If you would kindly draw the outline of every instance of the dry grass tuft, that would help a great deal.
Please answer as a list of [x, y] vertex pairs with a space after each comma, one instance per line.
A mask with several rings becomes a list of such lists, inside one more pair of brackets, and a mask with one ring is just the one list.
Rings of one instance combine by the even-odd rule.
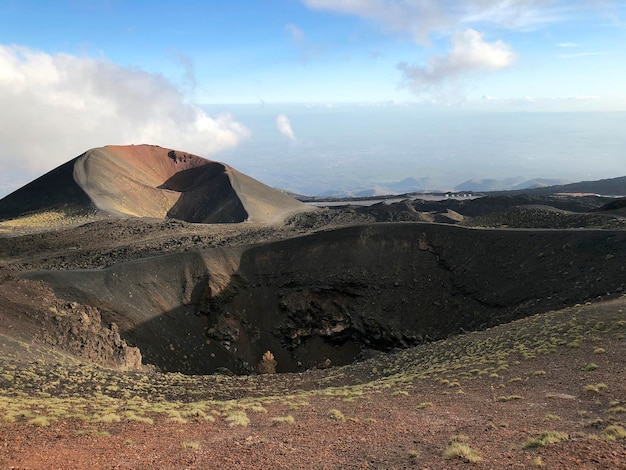
[[445, 450], [443, 455], [445, 459], [451, 460], [449, 459], [459, 458], [469, 463], [473, 463], [480, 462], [482, 459], [479, 454], [468, 445], [461, 442], [454, 441], [449, 443]]

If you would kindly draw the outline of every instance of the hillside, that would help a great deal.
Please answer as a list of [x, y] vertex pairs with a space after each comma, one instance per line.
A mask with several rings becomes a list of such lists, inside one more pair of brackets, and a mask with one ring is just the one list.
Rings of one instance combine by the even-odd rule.
[[[410, 199], [310, 209], [219, 163], [153, 146], [96, 148], [22, 189], [22, 197], [0, 201], [0, 207], [20, 216], [0, 223], [0, 449], [0, 466], [8, 468], [462, 468], [471, 462], [474, 468], [619, 468], [626, 460], [626, 390], [623, 385], [626, 356], [626, 235], [623, 201], [599, 196], [506, 194], [436, 200]], [[209, 220], [238, 220], [245, 216], [248, 223], [205, 223]], [[45, 222], [57, 212], [59, 226]]]
[[0, 200], [0, 220], [14, 219], [23, 216], [60, 212], [69, 218], [101, 215], [164, 218], [172, 218], [198, 223], [227, 223], [248, 221], [265, 222], [280, 221], [292, 213], [307, 210], [307, 206], [235, 170], [227, 165], [186, 153], [155, 146], [140, 145], [136, 146], [109, 146], [90, 150]]

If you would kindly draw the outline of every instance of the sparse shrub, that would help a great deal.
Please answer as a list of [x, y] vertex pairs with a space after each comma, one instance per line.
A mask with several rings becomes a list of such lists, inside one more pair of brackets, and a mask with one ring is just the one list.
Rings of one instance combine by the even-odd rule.
[[556, 414], [548, 413], [544, 418], [544, 420], [549, 421], [561, 420], [562, 418]]
[[274, 425], [284, 424], [288, 424], [290, 425], [295, 423], [295, 419], [290, 415], [283, 417], [278, 417], [272, 418], [271, 422], [272, 421]]
[[532, 438], [526, 441], [523, 445], [523, 449], [542, 447], [549, 444], [556, 443], [560, 442], [569, 438], [569, 436], [567, 433], [552, 431], [546, 431], [537, 438]]
[[169, 420], [170, 422], [178, 424], [187, 424], [188, 422], [186, 419], [181, 416], [171, 416]]
[[225, 419], [231, 427], [238, 426], [248, 427], [250, 420], [245, 412], [246, 411], [238, 410], [233, 410], [235, 411], [230, 411], [227, 415]]
[[141, 416], [132, 411], [127, 411], [124, 415], [127, 420], [130, 421], [138, 422], [146, 424], [152, 424], [154, 423], [153, 419], [145, 416]]
[[626, 413], [626, 407], [624, 406], [612, 406], [614, 407], [609, 408], [608, 412], [611, 413]]
[[409, 458], [412, 460], [417, 460], [421, 457], [421, 453], [419, 451], [415, 450], [410, 450], [408, 453]]
[[626, 429], [619, 425], [611, 425], [606, 428], [603, 432], [605, 439], [613, 441], [626, 439]]
[[274, 355], [269, 351], [267, 351], [263, 354], [261, 362], [258, 365], [258, 372], [261, 374], [276, 374], [276, 369], [277, 361], [275, 360]]
[[346, 421], [346, 418], [344, 414], [339, 410], [335, 409], [331, 409], [330, 412], [330, 418], [337, 421]]
[[596, 347], [593, 349], [593, 353], [596, 354], [602, 354], [606, 352], [604, 348], [600, 347]]
[[49, 426], [50, 422], [48, 418], [44, 416], [38, 416], [28, 421], [29, 424], [37, 426]]
[[538, 370], [533, 373], [534, 376], [541, 376], [546, 375], [546, 372], [543, 370]]
[[506, 396], [498, 396], [496, 400], [500, 402], [506, 402], [516, 400], [520, 400], [524, 398], [523, 396], [519, 395], [510, 395]]
[[104, 423], [120, 422], [121, 421], [121, 417], [117, 414], [113, 413], [110, 413], [103, 415], [98, 418], [98, 421]]
[[256, 413], [267, 413], [267, 409], [260, 404], [256, 403], [254, 403], [246, 407], [246, 410]]
[[200, 448], [200, 443], [196, 441], [185, 441], [181, 444], [184, 449], [188, 449], [197, 450]]
[[598, 365], [594, 363], [588, 363], [590, 364], [586, 364], [583, 368], [584, 371], [593, 371], [597, 369], [598, 367]]
[[423, 402], [419, 404], [418, 404], [416, 408], [417, 410], [428, 408], [433, 406], [432, 402]]
[[473, 450], [470, 446], [466, 444], [461, 442], [454, 441], [449, 443], [445, 450], [443, 455], [445, 459], [451, 460], [449, 459], [459, 458], [469, 463], [475, 463], [481, 461], [482, 459], [475, 450]]
[[537, 456], [533, 458], [531, 462], [533, 466], [537, 467], [541, 467], [543, 466], [543, 462], [541, 456]]
[[605, 384], [603, 383], [599, 383], [594, 385], [592, 384], [586, 385], [583, 390], [590, 392], [599, 393], [599, 392], [607, 389], [609, 387]]

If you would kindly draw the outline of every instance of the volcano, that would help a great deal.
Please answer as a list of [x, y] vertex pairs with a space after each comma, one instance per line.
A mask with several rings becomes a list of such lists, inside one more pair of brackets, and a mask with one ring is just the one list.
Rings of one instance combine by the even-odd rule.
[[0, 220], [12, 219], [28, 214], [55, 211], [82, 213], [98, 213], [129, 217], [172, 218], [194, 223], [235, 223], [247, 221], [266, 223], [280, 222], [293, 213], [310, 210], [310, 207], [222, 163], [206, 159], [192, 154], [151, 145], [132, 145], [128, 146], [108, 146], [92, 149], [53, 170], [0, 200]]

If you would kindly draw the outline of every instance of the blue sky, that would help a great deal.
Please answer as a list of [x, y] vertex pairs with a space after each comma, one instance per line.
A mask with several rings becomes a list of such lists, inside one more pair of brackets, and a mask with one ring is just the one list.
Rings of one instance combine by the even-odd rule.
[[478, 0], [456, 1], [424, 0], [275, 0], [242, 1], [0, 0], [0, 105], [12, 111], [0, 116], [0, 156], [4, 177], [23, 178], [46, 171], [91, 147], [113, 143], [149, 142], [211, 156], [238, 148], [242, 142], [255, 138], [255, 130], [245, 125], [232, 104], [248, 103], [275, 106], [269, 114], [280, 136], [291, 142], [298, 137], [292, 117], [279, 109], [281, 104], [393, 103], [397, 106], [408, 103], [423, 110], [494, 112], [626, 111], [626, 2], [622, 0]]
[[[600, 1], [477, 0], [473, 1], [352, 0], [164, 1], [78, 1], [4, 0], [0, 2], [0, 40], [3, 45], [18, 45], [52, 54], [62, 53], [111, 61], [118, 65], [163, 75], [199, 102], [237, 103], [270, 102], [422, 100], [431, 98], [448, 105], [485, 96], [503, 99], [552, 99], [596, 97], [595, 107], [625, 106], [626, 94], [622, 85], [626, 69], [626, 2]], [[453, 57], [454, 44], [474, 57], [465, 61]], [[397, 68], [405, 62], [408, 72]]]

